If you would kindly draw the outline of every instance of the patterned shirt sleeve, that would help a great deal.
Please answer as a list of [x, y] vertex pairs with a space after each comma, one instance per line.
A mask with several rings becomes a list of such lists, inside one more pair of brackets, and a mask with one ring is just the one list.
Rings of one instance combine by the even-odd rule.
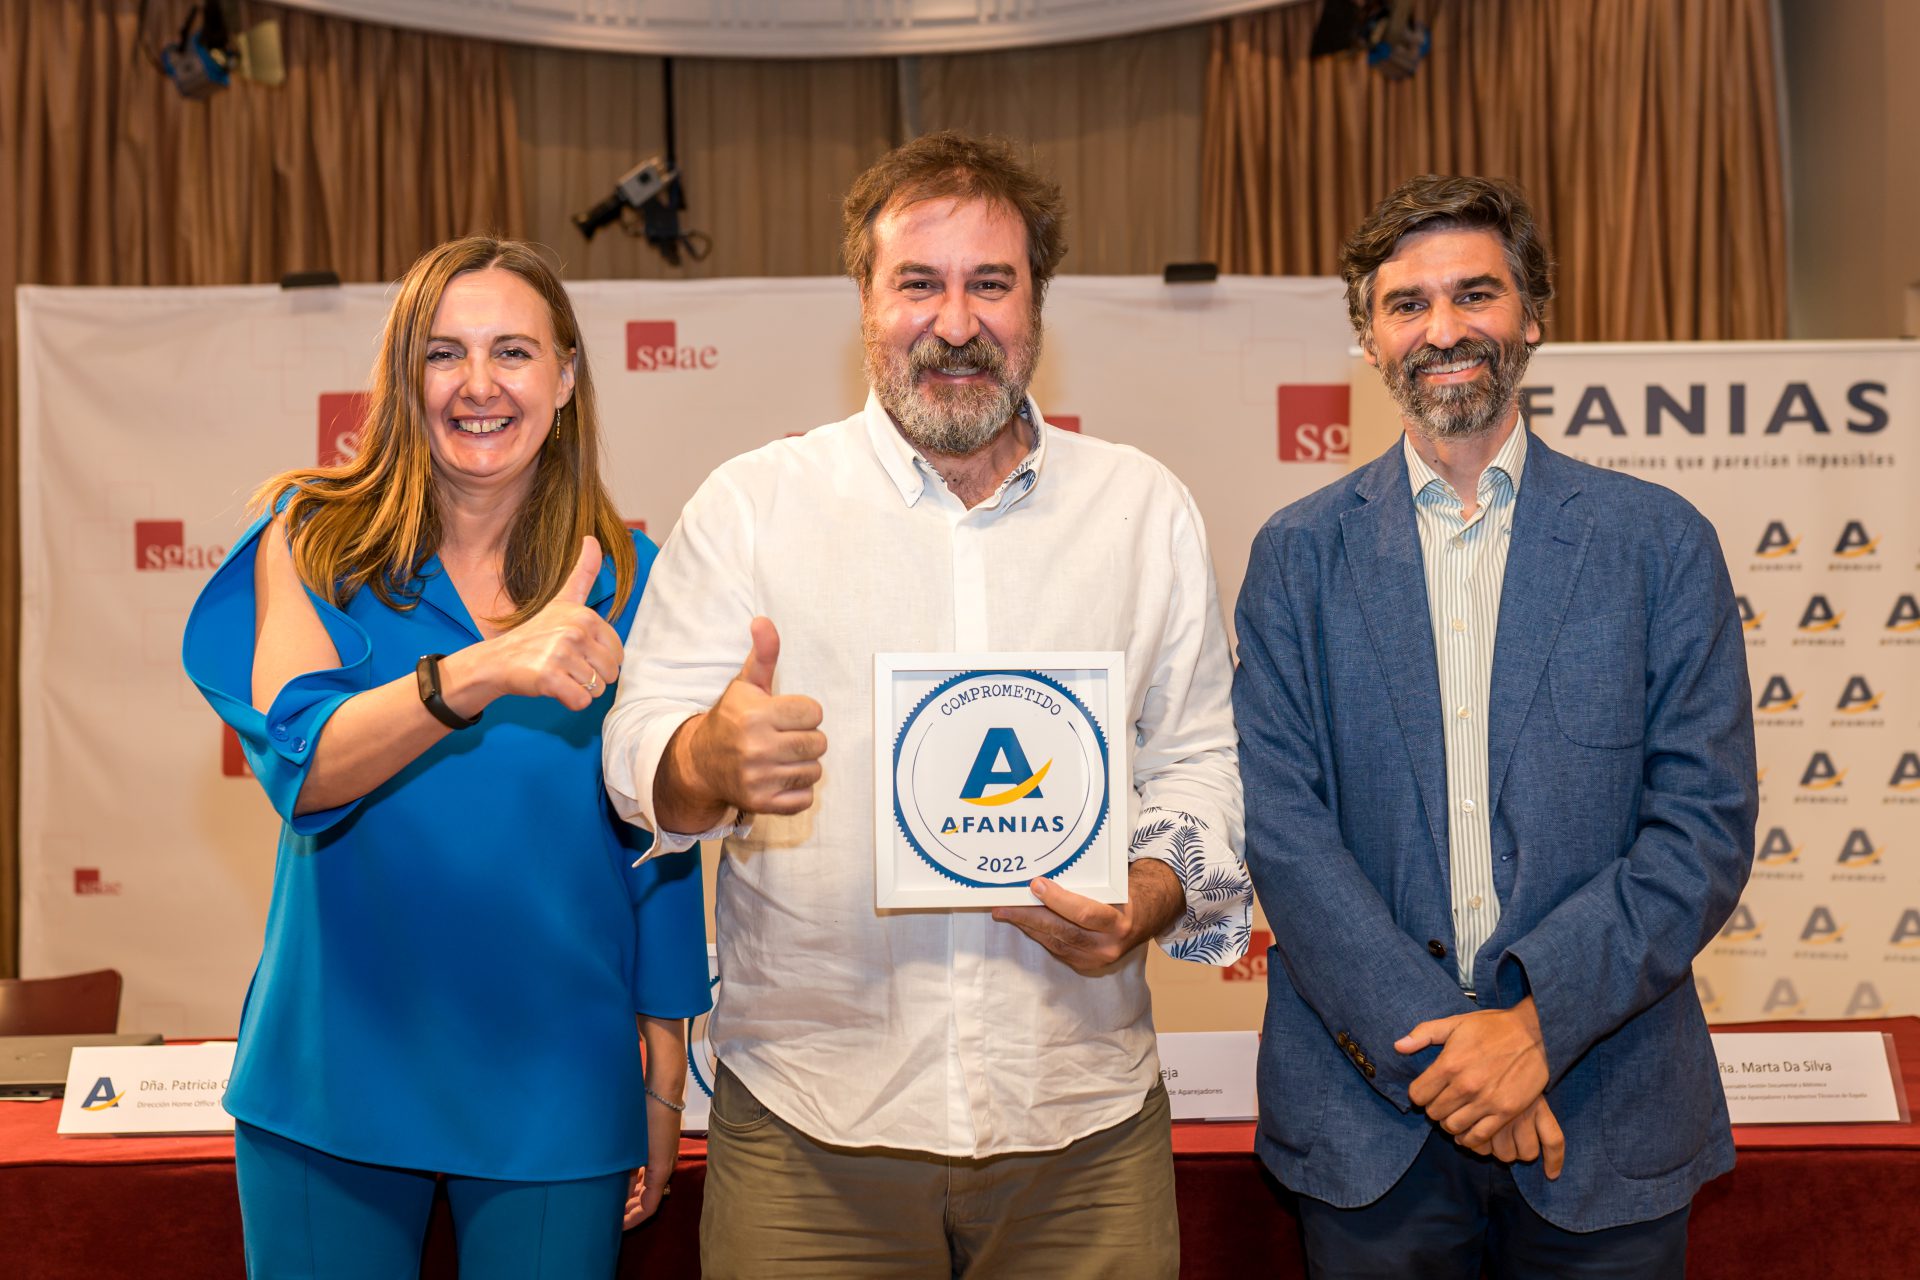
[[1179, 810], [1152, 807], [1143, 809], [1129, 842], [1129, 862], [1149, 857], [1167, 864], [1181, 880], [1186, 904], [1182, 915], [1157, 940], [1171, 958], [1212, 965], [1229, 965], [1244, 954], [1251, 935], [1253, 892], [1243, 855], [1199, 816]]

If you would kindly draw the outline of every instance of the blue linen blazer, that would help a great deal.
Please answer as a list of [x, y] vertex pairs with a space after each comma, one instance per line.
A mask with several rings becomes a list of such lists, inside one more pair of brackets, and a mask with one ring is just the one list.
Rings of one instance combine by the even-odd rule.
[[[252, 576], [264, 515], [235, 544], [194, 605], [183, 639], [185, 670], [221, 718], [236, 730], [250, 766], [282, 822], [261, 959], [247, 994], [225, 1108], [240, 1120], [348, 1160], [515, 1181], [569, 1181], [636, 1167], [647, 1159], [644, 1084], [634, 1013], [687, 1018], [710, 1008], [698, 848], [632, 865], [652, 840], [614, 814], [601, 779], [601, 721], [616, 696], [612, 685], [579, 713], [549, 698], [501, 697], [474, 727], [447, 736], [368, 795], [329, 810], [292, 814], [326, 720], [350, 697], [411, 673], [420, 654], [453, 651], [483, 638], [435, 556], [422, 567], [413, 608], [393, 609], [364, 589], [339, 609], [308, 591], [342, 664], [291, 679], [264, 714], [251, 705], [255, 602]], [[637, 532], [638, 578], [623, 611], [608, 621], [626, 637], [656, 549]], [[616, 587], [610, 559], [591, 587], [587, 603], [607, 616]]]
[[[1725, 1100], [1689, 966], [1734, 908], [1751, 866], [1758, 788], [1744, 644], [1725, 562], [1711, 524], [1666, 488], [1567, 459], [1530, 436], [1500, 607], [1489, 706], [1489, 794], [1494, 878], [1503, 914], [1473, 963], [1481, 1007], [1510, 1007], [1530, 992], [1536, 1002], [1551, 1074], [1546, 1096], [1567, 1137], [1565, 1169], [1550, 1183], [1537, 1162], [1514, 1166], [1521, 1193], [1551, 1223], [1583, 1232], [1674, 1212], [1734, 1161]], [[1289, 1188], [1344, 1208], [1382, 1196], [1408, 1168], [1433, 1128], [1406, 1091], [1439, 1050], [1402, 1057], [1392, 1043], [1420, 1021], [1474, 1010], [1457, 985], [1453, 947], [1442, 710], [1421, 551], [1402, 448], [1274, 515], [1257, 536], [1236, 612], [1239, 652], [1234, 687], [1252, 878], [1275, 935], [1258, 1075], [1260, 1156]]]

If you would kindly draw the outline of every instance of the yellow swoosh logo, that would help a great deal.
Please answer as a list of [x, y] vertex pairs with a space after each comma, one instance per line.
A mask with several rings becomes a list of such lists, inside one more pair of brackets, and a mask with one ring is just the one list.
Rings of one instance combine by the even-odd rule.
[[979, 806], [1002, 806], [1023, 798], [1036, 789], [1049, 771], [1051, 764], [1050, 760], [1045, 763], [1029, 778], [1010, 790], [988, 797], [973, 798], [961, 797], [965, 802]]

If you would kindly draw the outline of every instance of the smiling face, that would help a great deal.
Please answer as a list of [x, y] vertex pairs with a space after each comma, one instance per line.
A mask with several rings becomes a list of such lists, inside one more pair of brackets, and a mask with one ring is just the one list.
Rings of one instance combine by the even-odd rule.
[[1039, 352], [1041, 328], [1028, 259], [1025, 227], [1009, 209], [983, 200], [932, 199], [890, 208], [877, 217], [872, 228], [873, 270], [861, 296], [866, 375], [880, 402], [910, 442], [926, 451], [965, 456], [985, 448], [1010, 421], [1024, 400]]
[[505, 269], [489, 268], [456, 276], [447, 286], [436, 309], [426, 348], [422, 393], [434, 470], [442, 485], [460, 494], [509, 492], [520, 498], [531, 484], [542, 446], [553, 431], [556, 412], [571, 397], [574, 380], [572, 353], [556, 351], [548, 305], [526, 281]]
[[1379, 368], [1408, 428], [1429, 439], [1460, 439], [1493, 430], [1512, 420], [1517, 386], [1527, 364], [1530, 345], [1540, 341], [1540, 326], [1528, 319], [1499, 235], [1489, 230], [1452, 228], [1418, 232], [1403, 239], [1374, 275], [1369, 330], [1363, 341], [1364, 358]]

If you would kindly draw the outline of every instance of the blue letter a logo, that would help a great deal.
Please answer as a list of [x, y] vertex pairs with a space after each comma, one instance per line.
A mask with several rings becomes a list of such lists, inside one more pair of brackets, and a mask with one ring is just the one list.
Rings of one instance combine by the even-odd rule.
[[89, 1091], [82, 1103], [83, 1110], [98, 1111], [117, 1106], [122, 1095], [114, 1091], [110, 1078], [100, 1077]]
[[[1017, 737], [1011, 727], [998, 727], [987, 730], [973, 766], [960, 793], [960, 798], [979, 805], [1001, 805], [1029, 796], [1041, 798], [1039, 783], [1051, 765], [1051, 759], [1037, 771], [1033, 770]], [[996, 785], [1012, 788], [989, 797], [984, 794], [987, 787]]]

